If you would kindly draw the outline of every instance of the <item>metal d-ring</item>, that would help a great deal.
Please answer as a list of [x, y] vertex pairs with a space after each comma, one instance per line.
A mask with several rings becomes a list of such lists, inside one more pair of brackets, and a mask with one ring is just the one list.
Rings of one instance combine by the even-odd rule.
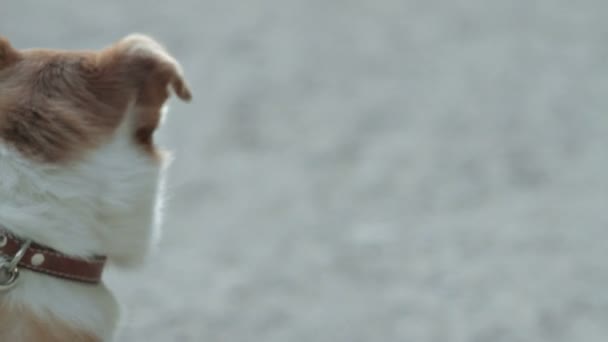
[[19, 276], [19, 270], [18, 265], [25, 255], [27, 250], [31, 244], [31, 240], [26, 240], [21, 246], [19, 250], [15, 255], [10, 261], [6, 261], [0, 262], [0, 273], [3, 273], [7, 279], [0, 281], [0, 292], [8, 291], [14, 287], [17, 283]]

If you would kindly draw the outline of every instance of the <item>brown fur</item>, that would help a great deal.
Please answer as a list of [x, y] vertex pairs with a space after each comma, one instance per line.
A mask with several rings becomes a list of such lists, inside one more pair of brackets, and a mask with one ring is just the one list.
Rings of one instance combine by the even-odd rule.
[[[61, 163], [82, 157], [88, 151], [97, 147], [110, 137], [123, 120], [129, 105], [133, 103], [135, 112], [133, 135], [134, 142], [150, 155], [157, 156], [153, 135], [159, 124], [161, 107], [169, 97], [168, 86], [172, 87], [180, 98], [188, 101], [191, 97], [190, 92], [179, 72], [179, 65], [156, 43], [147, 37], [135, 36], [123, 40], [101, 52], [77, 52], [42, 50], [16, 51], [5, 39], [0, 39], [0, 139], [14, 147], [25, 155], [44, 162]], [[149, 49], [133, 49], [134, 46], [152, 47]]]
[[0, 305], [0, 341], [39, 342], [100, 342], [100, 339], [56, 319], [52, 317], [47, 317], [41, 318], [24, 308], [18, 307], [9, 307], [5, 305]]

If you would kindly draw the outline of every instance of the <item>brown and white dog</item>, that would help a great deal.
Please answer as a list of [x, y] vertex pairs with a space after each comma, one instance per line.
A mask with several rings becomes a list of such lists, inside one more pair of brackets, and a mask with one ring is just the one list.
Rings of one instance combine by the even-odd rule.
[[[163, 176], [168, 159], [155, 145], [153, 136], [160, 123], [164, 105], [171, 89], [181, 99], [190, 100], [191, 94], [183, 78], [180, 66], [157, 42], [143, 35], [132, 35], [101, 51], [15, 50], [6, 39], [0, 39], [0, 228], [0, 270], [4, 277], [0, 277], [0, 341], [108, 341], [113, 339], [118, 320], [118, 303], [105, 285], [96, 278], [78, 278], [78, 267], [90, 264], [100, 270], [106, 258], [112, 263], [127, 266], [140, 264], [158, 237], [161, 215]], [[18, 267], [20, 271], [14, 286], [4, 288]], [[16, 249], [8, 250], [7, 237]]]

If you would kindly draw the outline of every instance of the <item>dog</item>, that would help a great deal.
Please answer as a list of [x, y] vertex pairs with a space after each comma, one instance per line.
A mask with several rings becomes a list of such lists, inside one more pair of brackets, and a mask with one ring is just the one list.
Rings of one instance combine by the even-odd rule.
[[144, 35], [132, 34], [99, 51], [17, 50], [6, 38], [0, 38], [0, 341], [14, 342], [112, 341], [119, 323], [119, 303], [100, 278], [106, 263], [126, 267], [141, 265], [159, 237], [163, 199], [163, 181], [170, 155], [156, 145], [154, 137], [163, 116], [166, 102], [172, 93], [184, 101], [192, 99], [180, 65], [156, 40]]

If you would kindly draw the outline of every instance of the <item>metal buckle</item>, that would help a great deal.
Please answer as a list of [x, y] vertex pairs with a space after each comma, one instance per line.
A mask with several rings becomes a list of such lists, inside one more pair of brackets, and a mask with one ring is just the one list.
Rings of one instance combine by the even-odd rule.
[[0, 280], [0, 292], [4, 292], [9, 290], [13, 288], [17, 283], [19, 276], [19, 270], [18, 265], [19, 263], [25, 255], [27, 250], [31, 244], [31, 240], [26, 240], [21, 246], [19, 250], [15, 255], [10, 261], [0, 261], [0, 273], [3, 276]]

